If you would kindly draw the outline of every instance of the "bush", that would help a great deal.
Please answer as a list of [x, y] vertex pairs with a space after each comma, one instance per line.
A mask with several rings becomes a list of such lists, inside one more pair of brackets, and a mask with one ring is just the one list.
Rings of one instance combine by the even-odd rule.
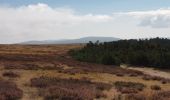
[[148, 80], [161, 81], [163, 85], [164, 84], [169, 83], [170, 81], [169, 79], [164, 78], [156, 76], [144, 75], [143, 78], [144, 80]]
[[130, 82], [126, 82], [118, 81], [114, 83], [116, 84], [115, 85], [116, 89], [122, 93], [137, 93], [138, 91], [142, 91], [145, 86], [144, 84], [140, 83]]
[[75, 89], [70, 88], [55, 86], [52, 86], [48, 87], [45, 91], [45, 92], [44, 96], [45, 100], [53, 100], [57, 99], [62, 100], [81, 100], [85, 99], [90, 100], [94, 98], [95, 98], [95, 92], [91, 92], [94, 91], [93, 89], [92, 91], [87, 87], [81, 87], [73, 88]]
[[147, 75], [144, 75], [143, 78], [143, 80], [151, 80], [152, 79], [151, 76]]
[[125, 100], [147, 100], [145, 96], [146, 95], [138, 94], [130, 94], [128, 95], [127, 95]]
[[102, 91], [105, 90], [107, 90], [111, 88], [111, 85], [103, 83], [97, 83], [88, 81], [90, 80], [76, 79], [62, 79], [58, 78], [42, 77], [38, 77], [40, 78], [35, 78], [31, 79], [31, 86], [35, 87], [40, 88], [41, 92], [40, 94], [47, 100], [61, 99], [62, 100], [81, 100], [91, 100], [95, 98], [105, 97], [105, 96]]
[[162, 80], [161, 82], [162, 84], [166, 84], [168, 82], [166, 80]]
[[125, 74], [119, 73], [117, 73], [116, 76], [123, 77], [124, 75]]
[[10, 81], [5, 81], [1, 80], [0, 83], [0, 99], [3, 100], [17, 100], [21, 99], [21, 98], [23, 95], [23, 91], [18, 88], [15, 83], [9, 82]]
[[170, 96], [170, 91], [160, 91], [162, 92], [158, 92], [153, 95], [151, 100], [169, 100]]
[[4, 77], [8, 77], [13, 78], [19, 77], [20, 76], [16, 73], [10, 71], [8, 72], [4, 72], [3, 75]]
[[161, 87], [157, 85], [152, 85], [151, 88], [153, 90], [161, 90]]

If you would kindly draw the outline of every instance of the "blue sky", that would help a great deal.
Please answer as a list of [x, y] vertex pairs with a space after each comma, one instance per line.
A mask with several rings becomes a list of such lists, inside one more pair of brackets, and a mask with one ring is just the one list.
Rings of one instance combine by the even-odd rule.
[[170, 37], [170, 0], [0, 0], [0, 43], [13, 43], [25, 41], [36, 40], [47, 40], [70, 39], [83, 37], [90, 36], [99, 36], [116, 37], [124, 39], [139, 38], [164, 37]]
[[88, 12], [95, 13], [109, 13], [115, 11], [124, 11], [145, 10], [149, 10], [162, 8], [166, 8], [170, 6], [170, 0], [0, 0], [0, 4], [3, 5], [17, 6], [26, 5], [32, 4], [43, 3], [47, 4], [52, 7], [69, 7], [76, 10], [77, 11], [81, 13], [90, 13]]

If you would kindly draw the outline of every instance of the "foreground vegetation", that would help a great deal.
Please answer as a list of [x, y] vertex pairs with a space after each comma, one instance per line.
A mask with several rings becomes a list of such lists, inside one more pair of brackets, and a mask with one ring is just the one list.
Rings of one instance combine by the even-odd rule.
[[[84, 45], [30, 45], [0, 45], [0, 100], [168, 100], [170, 97], [170, 78], [156, 76], [144, 73], [140, 71], [129, 69], [122, 68], [118, 66], [97, 64], [94, 63], [82, 62], [75, 60], [70, 57], [67, 52], [72, 49], [81, 49]], [[170, 76], [170, 72], [166, 74]]]
[[98, 41], [95, 43], [90, 42], [84, 47], [80, 49], [76, 50], [71, 50], [70, 53], [75, 59], [82, 61], [97, 63], [109, 65], [113, 65], [128, 64], [138, 66], [149, 66], [159, 68], [170, 68], [170, 41], [169, 39], [157, 38], [152, 38], [154, 39], [150, 39], [130, 40], [123, 40], [112, 42], [99, 43], [99, 41]]

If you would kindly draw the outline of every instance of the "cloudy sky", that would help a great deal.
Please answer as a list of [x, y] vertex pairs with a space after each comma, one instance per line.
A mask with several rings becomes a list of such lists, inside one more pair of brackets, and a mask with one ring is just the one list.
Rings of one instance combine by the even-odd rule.
[[170, 0], [0, 0], [0, 43], [13, 43], [25, 41], [36, 40], [47, 40], [70, 39], [83, 37], [90, 36], [97, 36], [116, 37], [124, 39], [137, 38], [163, 37], [170, 37]]

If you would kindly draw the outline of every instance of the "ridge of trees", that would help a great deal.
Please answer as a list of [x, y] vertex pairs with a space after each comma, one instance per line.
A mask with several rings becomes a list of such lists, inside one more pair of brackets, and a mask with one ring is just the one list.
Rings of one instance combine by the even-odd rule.
[[117, 41], [100, 43], [101, 42], [97, 41], [94, 43], [90, 42], [86, 44], [83, 48], [75, 50], [71, 50], [70, 53], [72, 57], [80, 61], [90, 62], [94, 63], [98, 63], [108, 65], [115, 65], [126, 64], [138, 66], [145, 66], [159, 68], [170, 68], [170, 40], [166, 38], [153, 38], [149, 39], [139, 39], [121, 40]]

